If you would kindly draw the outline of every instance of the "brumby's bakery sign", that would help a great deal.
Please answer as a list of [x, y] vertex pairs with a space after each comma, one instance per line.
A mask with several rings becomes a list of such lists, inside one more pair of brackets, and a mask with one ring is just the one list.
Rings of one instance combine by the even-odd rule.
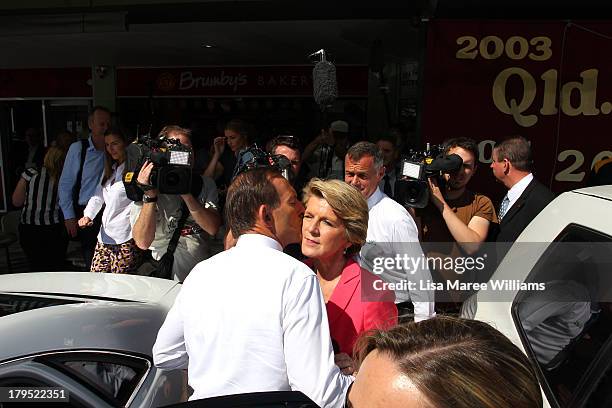
[[[258, 66], [256, 67], [202, 67], [180, 68], [121, 68], [117, 70], [117, 93], [118, 97], [143, 96], [307, 96], [312, 95], [312, 66]], [[337, 66], [337, 78], [340, 96], [367, 96], [367, 88], [368, 70], [367, 66]]]

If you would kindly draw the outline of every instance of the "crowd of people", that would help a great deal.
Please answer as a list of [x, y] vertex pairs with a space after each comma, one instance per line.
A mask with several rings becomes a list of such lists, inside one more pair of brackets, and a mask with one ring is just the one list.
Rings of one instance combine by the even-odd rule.
[[[208, 150], [195, 152], [192, 191], [182, 194], [161, 194], [152, 178], [156, 165], [147, 159], [137, 171], [137, 184], [142, 191], [142, 200], [128, 199], [124, 179], [130, 133], [113, 121], [110, 110], [95, 106], [89, 117], [89, 138], [72, 142], [68, 149], [48, 147], [42, 163], [25, 169], [13, 195], [13, 204], [22, 207], [20, 238], [32, 270], [63, 270], [68, 239], [79, 239], [87, 269], [93, 272], [151, 274], [164, 268], [169, 277], [184, 284], [159, 333], [153, 352], [157, 367], [187, 369], [194, 399], [219, 395], [272, 390], [300, 390], [322, 407], [408, 406], [422, 400], [431, 406], [537, 407], [542, 404], [536, 377], [524, 355], [504, 337], [486, 324], [435, 315], [456, 312], [461, 302], [437, 304], [434, 290], [402, 283], [476, 278], [423, 264], [414, 270], [397, 264], [378, 272], [375, 267], [380, 258], [392, 259], [399, 253], [422, 259], [432, 251], [427, 243], [448, 242], [444, 255], [452, 257], [476, 254], [484, 242], [513, 242], [528, 223], [552, 200], [553, 194], [533, 177], [531, 146], [525, 138], [515, 135], [495, 145], [491, 167], [494, 178], [509, 189], [498, 210], [487, 196], [468, 190], [468, 185], [478, 167], [479, 157], [475, 142], [467, 137], [445, 141], [445, 155], [459, 155], [462, 165], [452, 172], [428, 179], [429, 203], [424, 209], [407, 208], [396, 195], [402, 180], [398, 154], [401, 141], [389, 135], [353, 143], [348, 122], [336, 120], [304, 147], [294, 135], [279, 135], [265, 144], [270, 156], [283, 155], [289, 164], [287, 178], [274, 166], [245, 166], [244, 153], [249, 147], [249, 125], [239, 119], [230, 120]], [[189, 129], [168, 124], [157, 135], [191, 149], [193, 135]], [[215, 237], [224, 240], [223, 250], [216, 254], [210, 244]], [[397, 325], [408, 309], [414, 323]]]

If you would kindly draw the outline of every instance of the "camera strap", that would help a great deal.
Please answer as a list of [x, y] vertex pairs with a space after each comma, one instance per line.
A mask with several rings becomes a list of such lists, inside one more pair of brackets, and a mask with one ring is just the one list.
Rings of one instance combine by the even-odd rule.
[[166, 252], [172, 255], [175, 252], [181, 232], [185, 224], [187, 218], [189, 214], [189, 210], [184, 200], [181, 207], [181, 215], [174, 230]]

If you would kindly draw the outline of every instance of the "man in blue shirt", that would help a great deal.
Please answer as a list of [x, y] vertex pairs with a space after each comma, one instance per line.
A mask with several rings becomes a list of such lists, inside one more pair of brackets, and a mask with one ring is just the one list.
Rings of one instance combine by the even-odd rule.
[[79, 140], [71, 145], [67, 154], [58, 187], [59, 204], [64, 216], [65, 224], [69, 236], [73, 238], [79, 235], [86, 267], [89, 271], [95, 247], [100, 223], [94, 224], [94, 227], [85, 229], [79, 231], [77, 221], [81, 217], [83, 209], [95, 191], [104, 169], [104, 154], [105, 148], [104, 135], [111, 123], [111, 112], [106, 108], [98, 106], [93, 108], [88, 120], [90, 135], [87, 141], [85, 157], [81, 168], [81, 156], [84, 143]]

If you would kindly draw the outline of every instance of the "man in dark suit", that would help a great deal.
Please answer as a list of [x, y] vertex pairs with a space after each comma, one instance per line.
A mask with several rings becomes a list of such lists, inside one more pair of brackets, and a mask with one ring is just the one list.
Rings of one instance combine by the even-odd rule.
[[520, 136], [515, 136], [498, 143], [493, 150], [491, 168], [496, 179], [505, 185], [508, 191], [501, 204], [499, 211], [499, 230], [496, 237], [496, 242], [514, 242], [524, 229], [539, 213], [545, 207], [553, 200], [554, 196], [549, 189], [534, 178], [531, 172], [533, 162], [530, 144], [526, 139]]

